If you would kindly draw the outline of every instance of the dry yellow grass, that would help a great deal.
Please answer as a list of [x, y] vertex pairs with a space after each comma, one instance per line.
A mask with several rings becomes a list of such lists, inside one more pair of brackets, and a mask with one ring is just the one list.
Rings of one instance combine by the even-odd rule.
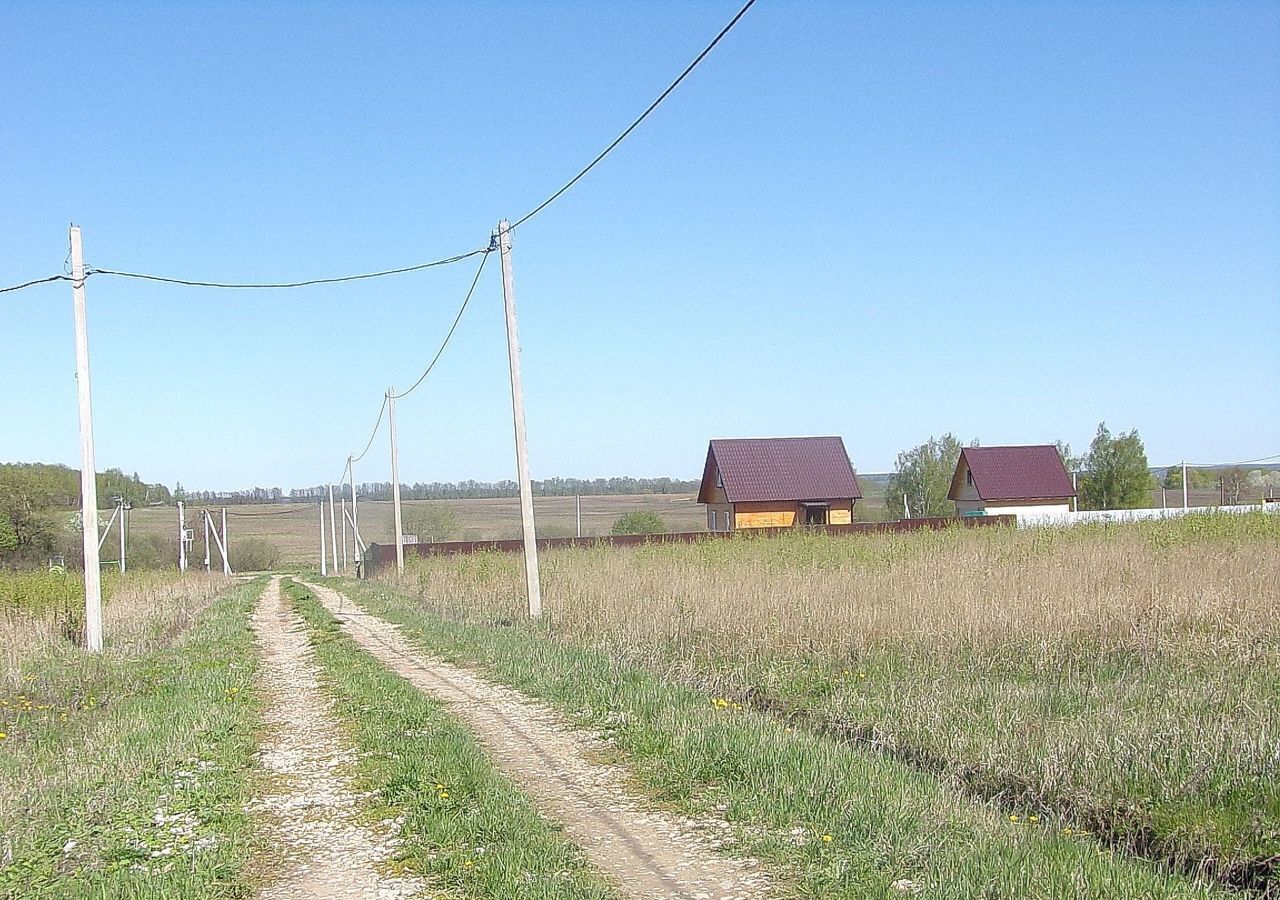
[[[1068, 530], [969, 530], [857, 537], [795, 536], [674, 546], [553, 552], [544, 558], [544, 601], [555, 637], [601, 649], [706, 690], [786, 713], [937, 772], [974, 794], [1064, 818], [1134, 850], [1212, 872], [1228, 883], [1275, 888], [1280, 830], [1280, 517], [1255, 515]], [[448, 615], [490, 621], [519, 619], [522, 602], [519, 557], [484, 556], [416, 561], [403, 586]]]

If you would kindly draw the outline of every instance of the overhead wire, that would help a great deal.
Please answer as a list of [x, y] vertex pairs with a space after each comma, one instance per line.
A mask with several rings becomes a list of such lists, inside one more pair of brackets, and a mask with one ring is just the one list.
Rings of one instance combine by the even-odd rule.
[[285, 289], [360, 281], [408, 273], [453, 264], [477, 255], [488, 252], [490, 248], [486, 247], [449, 257], [414, 265], [368, 273], [334, 277], [316, 278], [290, 282], [226, 282], [204, 281], [92, 267], [87, 270], [86, 277], [93, 275], [104, 275], [186, 286], [228, 289]]
[[422, 373], [410, 388], [402, 392], [390, 394], [390, 399], [399, 399], [407, 396], [420, 386], [433, 369], [443, 354], [456, 330], [458, 325], [470, 302], [485, 266], [487, 260], [492, 248], [488, 248], [485, 252], [480, 264], [461, 305], [444, 339], [435, 355]]
[[292, 515], [311, 512], [310, 501], [290, 500], [289, 503], [306, 503], [307, 505], [292, 509], [257, 513], [236, 512], [229, 509], [227, 513], [228, 518], [262, 518]]
[[364, 448], [359, 455], [353, 457], [348, 461], [352, 463], [361, 461], [368, 452], [378, 432], [381, 423], [386, 411], [388, 398], [384, 393], [383, 402], [373, 429], [367, 442]]
[[566, 183], [541, 203], [509, 227], [513, 230], [531, 219], [550, 205], [571, 188], [620, 144], [670, 95], [732, 29], [757, 0], [748, 0], [714, 38], [665, 90], [616, 138], [585, 167]]
[[60, 281], [73, 281], [72, 276], [60, 274], [37, 279], [14, 285], [0, 288], [0, 293], [12, 292], [32, 287], [41, 284]]

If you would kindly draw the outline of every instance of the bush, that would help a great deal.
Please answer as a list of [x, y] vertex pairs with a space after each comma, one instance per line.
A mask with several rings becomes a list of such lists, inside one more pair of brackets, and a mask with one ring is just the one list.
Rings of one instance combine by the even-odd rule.
[[147, 569], [152, 570], [172, 569], [177, 567], [177, 540], [158, 534], [146, 534], [130, 540], [126, 549], [126, 563], [129, 570]]
[[262, 538], [245, 538], [231, 543], [230, 552], [231, 568], [236, 572], [251, 572], [271, 570], [277, 566], [281, 555], [278, 547]]
[[661, 534], [667, 531], [666, 525], [658, 514], [652, 511], [645, 510], [628, 512], [617, 519], [612, 527], [612, 535], [651, 534]]
[[450, 506], [440, 503], [429, 503], [421, 505], [406, 505], [402, 511], [402, 523], [406, 534], [415, 534], [421, 542], [452, 540], [459, 533], [459, 520], [456, 511]]

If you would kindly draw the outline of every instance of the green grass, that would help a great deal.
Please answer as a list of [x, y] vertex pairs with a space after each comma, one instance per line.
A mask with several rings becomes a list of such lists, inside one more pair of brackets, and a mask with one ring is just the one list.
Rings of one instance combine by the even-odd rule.
[[647, 794], [685, 814], [721, 814], [732, 824], [739, 851], [762, 857], [780, 877], [784, 896], [860, 898], [894, 896], [914, 884], [923, 898], [1020, 898], [1209, 897], [1217, 890], [1103, 849], [1091, 837], [1034, 810], [1012, 814], [970, 801], [930, 774], [880, 753], [789, 725], [775, 717], [714, 702], [714, 698], [634, 665], [561, 639], [545, 630], [454, 621], [428, 613], [417, 603], [380, 585], [345, 581], [340, 586], [371, 612], [403, 626], [405, 636], [428, 652], [464, 664], [477, 665], [494, 678], [559, 707], [573, 722], [609, 736]]
[[104, 653], [92, 656], [66, 644], [22, 657], [18, 672], [7, 673], [21, 687], [0, 699], [0, 871], [0, 896], [31, 898], [117, 898], [248, 897], [253, 890], [242, 870], [251, 845], [250, 823], [242, 809], [249, 796], [258, 709], [248, 688], [255, 669], [255, 649], [246, 619], [262, 584], [236, 586], [189, 617], [185, 599], [152, 608], [149, 595], [146, 622], [136, 630], [108, 631]]
[[601, 900], [618, 896], [558, 827], [541, 819], [529, 800], [497, 771], [466, 729], [449, 715], [443, 706], [388, 670], [343, 633], [337, 621], [301, 586], [286, 580], [285, 592], [307, 623], [326, 689], [332, 694], [361, 754], [360, 777], [362, 789], [376, 793], [376, 806], [368, 813], [374, 820], [403, 817], [402, 839], [394, 865], [427, 875], [432, 887], [451, 890], [458, 896], [546, 900]]

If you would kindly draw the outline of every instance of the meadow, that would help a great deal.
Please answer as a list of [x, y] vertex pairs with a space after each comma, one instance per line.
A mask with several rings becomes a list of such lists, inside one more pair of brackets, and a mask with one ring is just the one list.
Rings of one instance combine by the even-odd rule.
[[[1026, 827], [1086, 838], [1097, 846], [1156, 861], [1168, 870], [1269, 896], [1277, 895], [1280, 852], [1280, 517], [1207, 516], [1129, 526], [1023, 531], [992, 529], [849, 537], [806, 535], [624, 549], [560, 550], [543, 556], [545, 621], [515, 629], [536, 642], [599, 656], [694, 690], [717, 707], [752, 709], [806, 732], [847, 743], [921, 773]], [[405, 578], [385, 583], [436, 620], [479, 629], [453, 650], [496, 666], [524, 604], [519, 556], [482, 555], [414, 560]]]
[[0, 897], [110, 897], [245, 896], [251, 889], [243, 869], [250, 850], [250, 823], [243, 806], [249, 795], [256, 713], [249, 686], [257, 663], [244, 619], [258, 587], [205, 576], [142, 574], [106, 580], [104, 615], [107, 644], [102, 654], [87, 655], [74, 644], [77, 619], [66, 599], [82, 591], [74, 575], [0, 574], [0, 666]]

